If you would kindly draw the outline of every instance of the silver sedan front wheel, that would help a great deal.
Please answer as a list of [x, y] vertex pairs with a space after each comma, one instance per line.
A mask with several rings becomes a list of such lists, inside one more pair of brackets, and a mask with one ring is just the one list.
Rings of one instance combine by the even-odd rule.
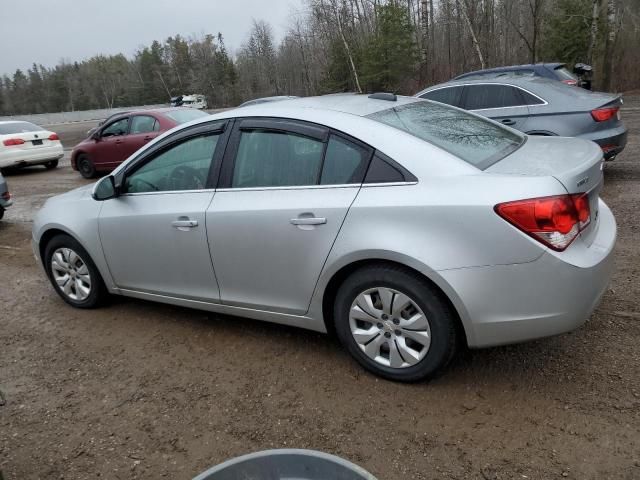
[[91, 276], [87, 265], [80, 255], [70, 248], [66, 247], [62, 247], [55, 250], [51, 258], [51, 271], [54, 280], [59, 287], [60, 291], [70, 299], [76, 301], [85, 301], [90, 294], [92, 286]]
[[423, 360], [429, 350], [431, 342], [431, 331], [430, 324], [425, 314], [413, 298], [400, 291], [385, 287], [375, 287], [366, 290], [357, 295], [351, 306], [349, 314], [349, 322], [351, 333], [358, 346], [366, 356], [378, 364], [388, 367], [400, 369], [413, 366]]

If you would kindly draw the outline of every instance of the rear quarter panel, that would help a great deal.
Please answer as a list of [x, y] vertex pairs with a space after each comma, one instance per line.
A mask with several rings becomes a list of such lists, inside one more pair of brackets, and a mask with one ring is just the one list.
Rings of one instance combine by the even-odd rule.
[[505, 201], [566, 193], [561, 184], [551, 177], [528, 177], [479, 173], [475, 175], [455, 177], [431, 177], [413, 185], [383, 186], [363, 186], [350, 209], [323, 270], [312, 303], [312, 316], [321, 317], [323, 292], [331, 279], [340, 269], [356, 261], [369, 260], [386, 260], [400, 263], [419, 271], [441, 288], [457, 308], [464, 323], [468, 322], [463, 304], [439, 272], [479, 266], [506, 265], [531, 262], [543, 255], [545, 248], [500, 218], [493, 209], [496, 204]]

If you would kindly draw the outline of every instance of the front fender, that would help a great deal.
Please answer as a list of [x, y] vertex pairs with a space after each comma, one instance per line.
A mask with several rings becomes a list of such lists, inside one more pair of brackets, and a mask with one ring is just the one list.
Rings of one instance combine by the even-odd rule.
[[76, 190], [60, 196], [53, 198], [46, 202], [35, 217], [32, 232], [32, 236], [35, 248], [40, 255], [41, 261], [45, 242], [57, 232], [61, 232], [74, 238], [87, 251], [100, 273], [108, 289], [112, 292], [116, 288], [105, 260], [98, 232], [98, 221], [102, 203], [92, 199], [88, 193]]

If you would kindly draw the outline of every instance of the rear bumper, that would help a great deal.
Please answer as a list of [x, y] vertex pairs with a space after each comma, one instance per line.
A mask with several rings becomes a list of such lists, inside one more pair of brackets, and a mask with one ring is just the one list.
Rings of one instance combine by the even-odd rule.
[[574, 329], [586, 322], [598, 304], [608, 285], [613, 271], [613, 251], [616, 235], [615, 219], [606, 205], [600, 201], [600, 216], [598, 233], [590, 247], [580, 237], [566, 250], [567, 255], [548, 252], [535, 261], [521, 264], [460, 269], [439, 272], [457, 294], [464, 311], [463, 319], [469, 347], [484, 347], [521, 342], [560, 334]]
[[40, 148], [36, 148], [28, 150], [3, 151], [0, 157], [0, 168], [15, 167], [25, 166], [45, 163], [49, 161], [58, 160], [62, 158], [64, 154], [62, 145], [56, 145], [52, 146], [47, 146]]
[[9, 207], [13, 204], [13, 200], [5, 200], [1, 198], [0, 199], [0, 208], [1, 208], [5, 209]]
[[626, 127], [622, 126], [617, 128], [581, 135], [580, 138], [584, 138], [595, 142], [603, 149], [603, 153], [605, 160], [612, 160], [623, 151], [626, 145], [628, 133]]

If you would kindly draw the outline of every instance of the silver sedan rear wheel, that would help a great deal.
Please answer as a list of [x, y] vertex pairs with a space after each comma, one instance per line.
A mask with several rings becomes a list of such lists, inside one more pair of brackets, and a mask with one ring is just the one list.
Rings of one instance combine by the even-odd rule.
[[51, 269], [54, 280], [59, 287], [60, 291], [70, 299], [76, 301], [83, 301], [90, 295], [92, 286], [91, 276], [86, 263], [75, 251], [67, 247], [62, 247], [55, 250], [51, 258]]
[[429, 350], [431, 342], [431, 329], [429, 321], [424, 313], [415, 300], [400, 291], [385, 287], [374, 287], [366, 290], [357, 295], [351, 306], [349, 314], [349, 322], [351, 333], [358, 346], [367, 357], [379, 364], [388, 367], [400, 369], [413, 366], [423, 360]]

